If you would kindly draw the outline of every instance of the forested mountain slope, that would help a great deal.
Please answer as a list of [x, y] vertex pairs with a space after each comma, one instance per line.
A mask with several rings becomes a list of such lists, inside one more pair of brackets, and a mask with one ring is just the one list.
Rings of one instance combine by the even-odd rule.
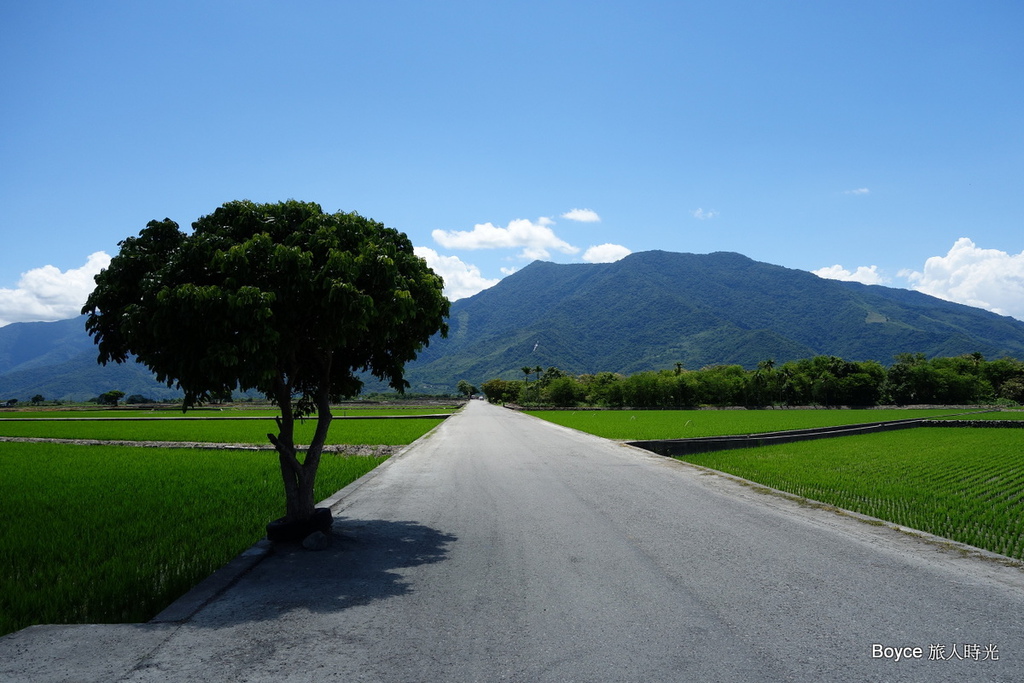
[[717, 364], [738, 364], [750, 368], [766, 358], [781, 362], [818, 355], [834, 355], [850, 360], [875, 360], [888, 365], [899, 352], [923, 353], [928, 357], [980, 352], [987, 357], [1024, 357], [1024, 322], [906, 290], [821, 279], [811, 273], [758, 262], [739, 254], [722, 252], [702, 255], [655, 251], [635, 253], [615, 263], [561, 265], [537, 261], [475, 296], [453, 303], [449, 339], [436, 339], [408, 372], [416, 390], [464, 379], [475, 383], [494, 377], [522, 377], [522, 366], [555, 366], [572, 373], [612, 371], [625, 373], [671, 367], [678, 362], [691, 369]]
[[16, 398], [24, 402], [39, 394], [47, 400], [82, 401], [111, 390], [122, 390], [128, 395], [137, 394], [156, 399], [176, 398], [182, 394], [156, 381], [150, 371], [137, 363], [98, 365], [96, 348], [84, 327], [84, 315], [73, 319], [54, 322], [15, 323], [0, 328], [0, 401]]

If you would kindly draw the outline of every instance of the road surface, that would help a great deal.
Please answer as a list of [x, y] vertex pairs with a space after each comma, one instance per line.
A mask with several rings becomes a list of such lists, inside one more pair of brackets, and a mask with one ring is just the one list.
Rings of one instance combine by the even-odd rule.
[[[87, 641], [120, 653], [89, 669], [111, 681], [184, 681], [1018, 681], [1024, 678], [1024, 571], [880, 526], [754, 490], [726, 477], [475, 400], [421, 441], [346, 492], [334, 509], [337, 520], [331, 549], [320, 552], [296, 550], [274, 553], [185, 623], [108, 627], [71, 627], [51, 635], [53, 646], [70, 668]], [[25, 671], [38, 654], [24, 649]]]

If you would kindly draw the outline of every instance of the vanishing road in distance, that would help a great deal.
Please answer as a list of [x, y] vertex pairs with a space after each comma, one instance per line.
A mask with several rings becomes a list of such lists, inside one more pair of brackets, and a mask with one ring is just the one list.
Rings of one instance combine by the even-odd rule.
[[730, 478], [474, 400], [423, 440], [347, 490], [334, 508], [337, 520], [332, 546], [323, 552], [295, 550], [274, 553], [183, 624], [136, 627], [152, 639], [120, 680], [321, 681], [1018, 681], [1024, 678], [1024, 571], [845, 515], [758, 492]]

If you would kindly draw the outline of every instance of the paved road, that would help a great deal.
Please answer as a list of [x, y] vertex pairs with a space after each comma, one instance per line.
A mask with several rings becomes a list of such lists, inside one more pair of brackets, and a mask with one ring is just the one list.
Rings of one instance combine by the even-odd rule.
[[[739, 485], [733, 480], [477, 401], [346, 493], [334, 508], [339, 519], [332, 548], [318, 553], [298, 550], [274, 553], [185, 623], [41, 629], [30, 638], [0, 640], [0, 679], [26, 671], [60, 673], [40, 659], [41, 641], [82, 680], [171, 681], [910, 681], [1021, 680], [1024, 676], [1024, 572], [829, 511], [811, 508]], [[875, 656], [876, 646], [903, 649], [900, 661]], [[947, 660], [931, 659], [940, 645]]]

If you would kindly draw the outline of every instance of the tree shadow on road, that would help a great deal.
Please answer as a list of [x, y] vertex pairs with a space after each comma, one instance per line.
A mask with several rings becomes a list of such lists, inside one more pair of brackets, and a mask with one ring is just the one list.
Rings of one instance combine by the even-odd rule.
[[321, 551], [309, 551], [298, 545], [282, 544], [274, 547], [274, 552], [223, 594], [191, 619], [192, 625], [217, 627], [238, 623], [280, 619], [290, 612], [304, 611], [318, 613], [338, 612], [407, 594], [415, 590], [403, 570], [444, 560], [448, 553], [448, 546], [456, 540], [455, 536], [412, 521], [367, 520], [339, 518], [333, 524], [330, 547]]

